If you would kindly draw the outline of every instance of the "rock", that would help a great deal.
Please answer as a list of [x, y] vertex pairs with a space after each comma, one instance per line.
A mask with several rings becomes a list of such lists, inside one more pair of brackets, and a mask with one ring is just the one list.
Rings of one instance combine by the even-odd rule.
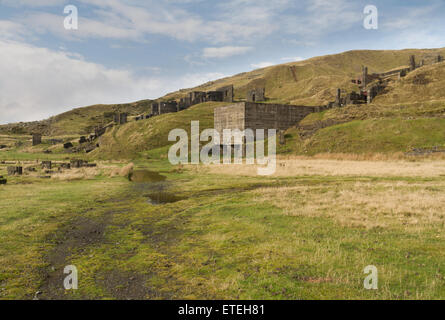
[[64, 144], [64, 148], [67, 149], [73, 148], [73, 144], [70, 142]]

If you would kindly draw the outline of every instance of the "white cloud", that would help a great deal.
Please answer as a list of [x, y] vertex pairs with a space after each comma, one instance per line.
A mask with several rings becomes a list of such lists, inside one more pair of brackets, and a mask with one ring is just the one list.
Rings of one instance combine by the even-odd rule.
[[[74, 32], [66, 32], [63, 27], [64, 14], [52, 14], [36, 10], [30, 11], [18, 21], [41, 33], [49, 32], [65, 38], [77, 38], [81, 39], [90, 38], [129, 39], [142, 42], [147, 41], [147, 35], [161, 35], [184, 41], [206, 41], [213, 44], [226, 43], [236, 40], [250, 40], [254, 38], [263, 37], [271, 33], [276, 27], [271, 23], [273, 15], [259, 5], [248, 15], [242, 18], [231, 11], [235, 6], [239, 6], [238, 11], [243, 7], [244, 2], [254, 3], [252, 1], [246, 0], [241, 3], [237, 0], [233, 0], [224, 5], [216, 4], [218, 14], [210, 20], [200, 14], [180, 8], [184, 4], [190, 1], [174, 1], [162, 2], [151, 0], [136, 0], [131, 2], [120, 0], [78, 0], [89, 6], [88, 13], [94, 13], [86, 16], [79, 9], [79, 29]], [[22, 1], [21, 5], [30, 5], [30, 1]], [[49, 3], [56, 0], [47, 0], [40, 4]], [[255, 14], [255, 20], [252, 14]]]
[[276, 63], [270, 62], [259, 62], [261, 63], [251, 64], [252, 69], [253, 68], [256, 69], [260, 69], [268, 67], [275, 65], [276, 65]]
[[302, 57], [297, 56], [295, 57], [285, 57], [280, 60], [284, 61], [291, 62], [296, 62], [306, 60]]
[[[266, 62], [254, 63], [250, 65], [250, 66], [255, 69], [259, 69], [266, 68], [272, 66], [280, 64], [276, 62], [264, 61]], [[295, 62], [304, 60], [304, 58], [300, 57], [283, 57], [285, 58], [281, 58], [281, 63], [286, 62]]]
[[22, 39], [22, 37], [28, 33], [26, 30], [21, 24], [14, 22], [6, 20], [0, 20], [0, 39]]
[[225, 76], [219, 73], [199, 74], [189, 74], [179, 77], [174, 80], [158, 77], [138, 77], [126, 70], [109, 69], [101, 65], [81, 60], [78, 56], [62, 51], [54, 51], [29, 45], [14, 41], [0, 40], [0, 93], [0, 123], [4, 123], [16, 121], [29, 121], [42, 119], [77, 107], [101, 103], [120, 103], [158, 97], [175, 90], [186, 87], [191, 87]]
[[244, 54], [253, 49], [252, 47], [240, 46], [241, 47], [231, 46], [226, 46], [224, 47], [214, 47], [204, 48], [203, 53], [203, 57], [206, 58], [225, 58], [233, 56], [238, 55]]

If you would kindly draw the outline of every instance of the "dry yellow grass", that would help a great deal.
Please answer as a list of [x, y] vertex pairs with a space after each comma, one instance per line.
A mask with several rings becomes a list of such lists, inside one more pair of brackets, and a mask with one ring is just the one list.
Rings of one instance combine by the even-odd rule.
[[[277, 167], [274, 176], [278, 177], [295, 176], [359, 176], [382, 177], [436, 177], [445, 176], [445, 160], [431, 160], [425, 159], [421, 161], [394, 160], [386, 161], [371, 161], [367, 160], [363, 161], [345, 160], [317, 159], [318, 158], [309, 159], [301, 157], [287, 160], [281, 159], [277, 160]], [[246, 176], [257, 176], [257, 166], [251, 165], [215, 165], [211, 166], [203, 166], [199, 169], [210, 173]]]
[[110, 177], [119, 176], [124, 177], [129, 176], [129, 174], [133, 172], [134, 167], [134, 163], [130, 163], [125, 166], [121, 168], [113, 168], [110, 173]]
[[282, 209], [284, 215], [315, 217], [322, 216], [332, 218], [345, 226], [358, 226], [367, 228], [399, 226], [420, 227], [433, 224], [445, 225], [445, 213], [443, 209], [445, 202], [445, 181], [426, 183], [390, 182], [360, 182], [344, 183], [329, 187], [311, 186], [279, 187], [265, 188], [252, 191], [258, 200], [256, 201], [270, 203]]
[[94, 167], [96, 168], [84, 168], [72, 169], [60, 172], [52, 175], [52, 179], [63, 181], [82, 180], [93, 179], [98, 176], [102, 174], [102, 170], [98, 167]]

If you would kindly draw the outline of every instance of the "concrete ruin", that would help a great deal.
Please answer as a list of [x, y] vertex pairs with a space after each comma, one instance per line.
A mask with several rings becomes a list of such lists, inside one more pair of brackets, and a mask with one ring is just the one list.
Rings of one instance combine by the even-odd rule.
[[151, 106], [151, 111], [150, 116], [155, 116], [168, 113], [178, 112], [187, 109], [192, 106], [198, 104], [209, 102], [226, 102], [231, 103], [234, 99], [234, 89], [233, 84], [229, 86], [222, 87], [212, 91], [205, 92], [203, 91], [193, 91], [188, 94], [188, 96], [184, 97], [179, 100], [179, 103], [175, 100], [163, 102], [154, 102]]
[[10, 176], [18, 175], [22, 175], [23, 173], [23, 167], [19, 166], [8, 166], [7, 169], [7, 174]]
[[258, 102], [265, 101], [265, 88], [256, 88], [251, 90], [250, 89], [247, 93], [247, 97], [246, 98], [247, 102]]
[[71, 169], [71, 164], [69, 163], [61, 163], [59, 168], [62, 169]]
[[70, 164], [70, 168], [74, 168], [91, 167], [95, 167], [98, 165], [94, 164], [89, 164], [88, 161], [84, 160], [74, 159], [75, 160], [71, 160], [69, 166]]
[[128, 114], [126, 113], [116, 113], [114, 116], [114, 122], [119, 125], [123, 125], [123, 124], [127, 123]]
[[176, 101], [167, 101], [165, 102], [156, 102], [152, 104], [151, 109], [151, 116], [156, 116], [168, 113], [178, 112], [178, 105]]
[[308, 115], [315, 112], [320, 112], [327, 109], [327, 106], [301, 106], [293, 105], [271, 104], [247, 102], [242, 102], [226, 106], [215, 108], [214, 117], [214, 125], [216, 129], [222, 137], [223, 129], [237, 129], [241, 130], [251, 129], [255, 131], [257, 129], [274, 129], [284, 131], [296, 125]]
[[412, 55], [410, 57], [410, 71], [414, 71], [416, 68], [416, 62], [415, 57], [416, 56]]
[[42, 135], [40, 134], [35, 133], [33, 134], [32, 135], [32, 145], [35, 146], [40, 145], [42, 142]]
[[83, 137], [80, 137], [79, 142], [79, 144], [82, 144], [87, 142], [87, 140], [85, 136], [81, 136]]

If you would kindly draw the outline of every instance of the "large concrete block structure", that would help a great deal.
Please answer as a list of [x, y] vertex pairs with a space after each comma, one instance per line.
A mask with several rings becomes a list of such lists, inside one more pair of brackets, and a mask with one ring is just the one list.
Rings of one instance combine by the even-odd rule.
[[257, 129], [266, 129], [286, 130], [296, 125], [309, 114], [315, 112], [320, 112], [328, 108], [325, 106], [320, 107], [289, 105], [242, 102], [226, 106], [215, 108], [214, 117], [214, 124], [215, 128], [222, 137], [223, 129], [237, 129], [242, 130], [251, 129], [255, 131]]

